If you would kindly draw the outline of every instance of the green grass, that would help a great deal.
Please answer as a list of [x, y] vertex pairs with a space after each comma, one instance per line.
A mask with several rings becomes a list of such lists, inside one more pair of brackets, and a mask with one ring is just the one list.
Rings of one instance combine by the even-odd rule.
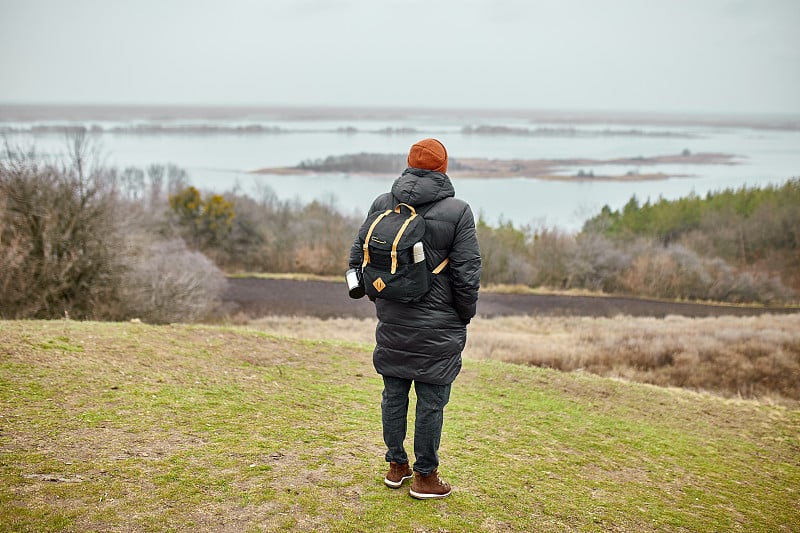
[[380, 380], [372, 368], [369, 345], [291, 340], [249, 330], [224, 327], [21, 321], [0, 323], [0, 529], [10, 531], [160, 531], [165, 530], [332, 531], [798, 531], [800, 523], [800, 410], [612, 380], [580, 373], [564, 373], [496, 362], [467, 360], [453, 388], [441, 448], [441, 472], [455, 487], [451, 497], [438, 501], [419, 502], [408, 497], [407, 486], [393, 491], [381, 483], [385, 468], [380, 427]]

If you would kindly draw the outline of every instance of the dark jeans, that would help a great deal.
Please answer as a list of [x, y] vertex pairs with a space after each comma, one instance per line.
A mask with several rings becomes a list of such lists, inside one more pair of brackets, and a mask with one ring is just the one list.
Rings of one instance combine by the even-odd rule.
[[[439, 463], [438, 453], [443, 423], [443, 410], [449, 400], [451, 385], [437, 385], [414, 381], [414, 385], [417, 398], [414, 440], [414, 452], [416, 460], [412, 469], [426, 476], [437, 468]], [[413, 380], [383, 376], [384, 386], [381, 405], [384, 442], [387, 446], [386, 461], [401, 463], [410, 462], [404, 446], [407, 428], [407, 417], [409, 401], [409, 392]]]

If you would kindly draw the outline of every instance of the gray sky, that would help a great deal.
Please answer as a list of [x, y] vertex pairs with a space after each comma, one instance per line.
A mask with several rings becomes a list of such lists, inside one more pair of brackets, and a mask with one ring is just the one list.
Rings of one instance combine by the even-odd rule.
[[713, 112], [800, 112], [800, 0], [363, 0], [134, 0], [0, 0], [0, 103], [84, 103], [373, 106]]

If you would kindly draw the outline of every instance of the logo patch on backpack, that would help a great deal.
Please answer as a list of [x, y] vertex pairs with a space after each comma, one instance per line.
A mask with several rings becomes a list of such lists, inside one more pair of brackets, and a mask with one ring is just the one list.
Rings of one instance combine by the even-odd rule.
[[378, 292], [381, 292], [386, 286], [386, 285], [383, 280], [379, 277], [372, 283], [372, 284]]

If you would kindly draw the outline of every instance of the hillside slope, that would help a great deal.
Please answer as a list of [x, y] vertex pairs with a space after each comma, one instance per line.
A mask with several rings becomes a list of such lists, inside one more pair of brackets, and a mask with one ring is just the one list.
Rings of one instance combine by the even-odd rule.
[[384, 487], [379, 401], [381, 385], [372, 368], [368, 345], [290, 340], [243, 329], [200, 326], [151, 326], [129, 323], [40, 322], [0, 322], [0, 401], [3, 407], [0, 440], [0, 522], [6, 530], [103, 530], [500, 531], [612, 530], [617, 531], [787, 531], [800, 529], [800, 411], [600, 378], [487, 361], [466, 361], [448, 406], [441, 454], [443, 475], [455, 486], [452, 497], [432, 503], [409, 499], [406, 487], [395, 491]]

